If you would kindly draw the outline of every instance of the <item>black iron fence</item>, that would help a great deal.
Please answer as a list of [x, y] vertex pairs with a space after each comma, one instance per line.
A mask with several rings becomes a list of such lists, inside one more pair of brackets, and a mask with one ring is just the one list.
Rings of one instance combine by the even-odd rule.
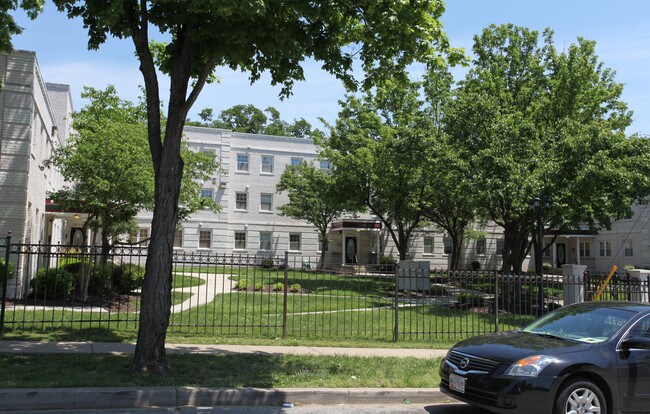
[[[648, 301], [648, 280], [633, 279], [625, 275], [614, 275], [607, 283], [604, 277], [588, 275], [569, 276], [555, 275], [504, 275], [494, 271], [430, 271], [427, 265], [413, 262], [372, 264], [319, 263], [319, 259], [287, 254], [282, 257], [226, 255], [178, 252], [174, 256], [172, 278], [172, 309], [169, 331], [185, 335], [234, 336], [394, 340], [456, 339], [490, 332], [515, 329], [556, 308], [576, 301], [597, 300]], [[147, 251], [144, 247], [118, 246], [105, 255], [97, 248], [65, 246], [12, 244], [3, 245], [2, 276], [2, 310], [0, 330], [81, 330], [91, 328], [117, 332], [137, 330], [140, 296]]]

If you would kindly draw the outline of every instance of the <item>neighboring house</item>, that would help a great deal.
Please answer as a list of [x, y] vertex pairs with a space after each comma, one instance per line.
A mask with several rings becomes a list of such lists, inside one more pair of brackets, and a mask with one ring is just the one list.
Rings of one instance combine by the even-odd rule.
[[[12, 242], [31, 243], [65, 243], [67, 230], [72, 223], [48, 213], [47, 194], [62, 187], [62, 179], [59, 171], [44, 166], [43, 161], [50, 157], [53, 150], [65, 144], [71, 127], [72, 100], [69, 86], [47, 83], [43, 79], [35, 52], [15, 51], [10, 54], [0, 54], [0, 80], [2, 87], [0, 94], [0, 236], [4, 238], [11, 232]], [[18, 263], [17, 276], [10, 283], [9, 291], [22, 291], [31, 274], [30, 269], [34, 264], [23, 261]]]

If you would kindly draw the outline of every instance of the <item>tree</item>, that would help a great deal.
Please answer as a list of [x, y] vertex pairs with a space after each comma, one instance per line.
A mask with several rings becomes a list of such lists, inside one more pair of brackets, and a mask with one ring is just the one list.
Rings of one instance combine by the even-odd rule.
[[[271, 1], [191, 0], [148, 1], [122, 0], [107, 2], [103, 0], [54, 0], [55, 4], [70, 17], [81, 17], [89, 35], [89, 48], [96, 49], [110, 36], [132, 39], [143, 76], [146, 93], [149, 144], [155, 175], [155, 203], [150, 244], [143, 286], [139, 329], [134, 364], [136, 370], [163, 373], [169, 368], [164, 345], [170, 313], [173, 240], [177, 220], [181, 178], [184, 166], [180, 154], [183, 127], [189, 111], [217, 65], [240, 69], [250, 73], [251, 82], [259, 80], [263, 71], [270, 72], [271, 84], [282, 84], [281, 96], [288, 96], [295, 80], [304, 79], [302, 65], [306, 56], [322, 63], [324, 69], [343, 81], [349, 88], [358, 85], [352, 74], [353, 61], [358, 59], [366, 76], [362, 84], [367, 87], [379, 78], [399, 75], [415, 59], [431, 59], [448, 50], [448, 41], [438, 22], [444, 8], [441, 0], [388, 1], [348, 0], [299, 2], [276, 0]], [[167, 112], [167, 123], [163, 126], [160, 112], [161, 102], [157, 69], [171, 78]], [[158, 30], [169, 43], [163, 44], [150, 42], [150, 30]]]
[[[147, 144], [146, 112], [142, 104], [136, 106], [131, 102], [120, 99], [114, 87], [109, 85], [104, 91], [86, 87], [81, 96], [91, 102], [73, 116], [73, 128], [75, 132], [69, 139], [67, 145], [57, 149], [46, 163], [57, 167], [69, 185], [51, 195], [52, 199], [64, 208], [81, 210], [89, 214], [85, 226], [101, 233], [102, 264], [106, 264], [109, 253], [118, 237], [134, 225], [134, 218], [141, 209], [152, 209], [154, 202], [154, 175]], [[182, 183], [180, 216], [183, 218], [200, 209], [209, 208], [216, 211], [218, 207], [214, 200], [201, 197], [201, 189], [198, 180], [209, 180], [216, 168], [214, 153], [194, 153], [185, 146], [182, 151], [182, 157], [188, 167]]]
[[268, 119], [264, 112], [253, 105], [236, 105], [221, 112], [217, 120], [214, 121], [212, 125], [217, 128], [228, 129], [237, 132], [260, 134], [264, 132], [264, 128]]
[[350, 95], [344, 103], [335, 127], [331, 128], [330, 137], [322, 141], [322, 156], [330, 160], [333, 166], [333, 174], [341, 185], [345, 185], [344, 192], [364, 206], [373, 214], [380, 218], [393, 239], [402, 260], [408, 257], [409, 244], [415, 231], [423, 224], [423, 202], [427, 189], [425, 172], [428, 167], [427, 153], [434, 140], [431, 134], [431, 120], [419, 95], [420, 83], [386, 81], [378, 86], [375, 92], [367, 92], [362, 100]]
[[552, 200], [553, 204], [543, 209], [542, 224], [544, 231], [560, 227], [569, 228], [585, 223], [594, 228], [608, 226], [612, 219], [623, 217], [635, 199], [643, 196], [637, 175], [628, 166], [642, 154], [634, 154], [632, 141], [628, 140], [623, 131], [631, 122], [631, 114], [620, 98], [623, 86], [615, 82], [613, 72], [603, 67], [595, 54], [595, 43], [581, 39], [561, 54], [554, 49], [552, 31], [545, 30], [541, 43], [537, 32], [512, 25], [496, 26], [492, 25], [475, 37], [473, 66], [457, 89], [446, 119], [447, 131], [459, 153], [471, 162], [481, 214], [504, 228], [503, 270], [518, 272], [535, 239], [530, 237], [536, 225], [535, 215], [530, 203], [534, 197]]
[[0, 52], [5, 53], [10, 53], [13, 49], [11, 39], [13, 35], [22, 33], [22, 28], [17, 25], [13, 17], [10, 13], [19, 9], [19, 8], [25, 10], [30, 18], [33, 19], [41, 12], [44, 4], [44, 0], [5, 0], [0, 3]]
[[328, 172], [324, 172], [303, 161], [299, 166], [290, 166], [284, 171], [276, 188], [278, 192], [287, 191], [290, 202], [279, 207], [281, 214], [299, 220], [303, 220], [315, 226], [319, 231], [323, 245], [319, 264], [319, 268], [323, 269], [326, 250], [325, 246], [329, 245], [328, 230], [329, 224], [347, 210], [353, 209], [347, 195], [341, 193], [341, 187], [333, 175]]

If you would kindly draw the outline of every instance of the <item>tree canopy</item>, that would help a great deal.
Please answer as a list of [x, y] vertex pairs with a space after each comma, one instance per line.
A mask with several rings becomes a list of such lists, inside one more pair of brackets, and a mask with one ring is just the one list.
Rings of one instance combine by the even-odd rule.
[[21, 9], [25, 10], [30, 18], [34, 19], [42, 10], [44, 4], [44, 0], [3, 0], [0, 4], [0, 52], [8, 53], [13, 50], [12, 42], [11, 40], [14, 35], [22, 33], [22, 28], [18, 26], [11, 12]]
[[[450, 49], [439, 19], [444, 10], [443, 0], [412, 0], [408, 2], [389, 0], [268, 1], [196, 0], [147, 1], [123, 0], [108, 2], [104, 0], [54, 0], [55, 4], [70, 17], [80, 17], [88, 31], [90, 49], [97, 49], [110, 36], [132, 39], [143, 76], [146, 94], [149, 145], [155, 173], [155, 203], [150, 244], [142, 293], [139, 330], [134, 365], [136, 370], [164, 373], [168, 368], [164, 345], [171, 308], [171, 277], [174, 232], [178, 216], [178, 202], [184, 165], [180, 156], [182, 130], [189, 111], [217, 65], [249, 72], [251, 81], [258, 81], [264, 71], [269, 72], [272, 84], [282, 86], [281, 95], [288, 96], [295, 81], [304, 79], [303, 65], [307, 57], [322, 63], [322, 68], [353, 88], [360, 84], [368, 87], [381, 78], [403, 77], [405, 69], [414, 61], [438, 59], [446, 53], [453, 59], [456, 52]], [[166, 121], [163, 129], [160, 113], [161, 101], [157, 68], [171, 79]], [[365, 77], [359, 81], [353, 76], [353, 62], [359, 61]], [[153, 43], [149, 34], [157, 30], [168, 43]]]
[[547, 29], [543, 34], [513, 25], [492, 25], [475, 37], [473, 66], [457, 89], [446, 117], [446, 126], [452, 143], [463, 157], [470, 160], [476, 192], [480, 201], [480, 214], [504, 228], [504, 270], [518, 272], [532, 242], [529, 237], [535, 227], [535, 215], [530, 203], [535, 196], [553, 202], [541, 210], [544, 229], [573, 227], [586, 223], [593, 228], [609, 227], [611, 220], [625, 216], [634, 200], [644, 196], [638, 175], [632, 166], [641, 154], [635, 152], [634, 139], [627, 138], [623, 131], [631, 123], [631, 113], [620, 98], [623, 86], [615, 81], [613, 71], [604, 67], [595, 54], [595, 42], [580, 39], [561, 53], [553, 47], [553, 33]]

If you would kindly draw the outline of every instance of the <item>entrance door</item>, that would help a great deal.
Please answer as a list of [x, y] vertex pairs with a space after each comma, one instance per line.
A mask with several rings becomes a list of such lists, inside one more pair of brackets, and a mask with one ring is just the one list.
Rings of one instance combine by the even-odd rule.
[[557, 243], [556, 246], [556, 267], [560, 269], [562, 265], [566, 264], [566, 247], [565, 243]]
[[70, 245], [77, 247], [83, 246], [84, 242], [84, 235], [83, 228], [73, 227], [72, 229], [71, 227], [70, 238]]
[[352, 264], [357, 263], [357, 237], [345, 237], [345, 264]]

